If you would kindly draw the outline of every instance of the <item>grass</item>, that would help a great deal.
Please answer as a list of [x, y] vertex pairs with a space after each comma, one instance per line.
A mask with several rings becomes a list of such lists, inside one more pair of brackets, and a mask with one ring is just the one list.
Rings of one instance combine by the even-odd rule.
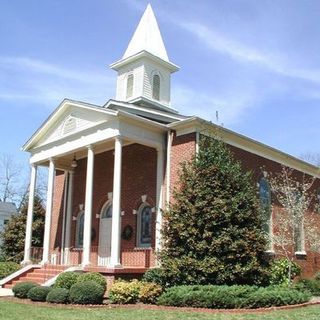
[[170, 311], [152, 310], [146, 310], [139, 308], [102, 308], [96, 309], [92, 308], [62, 307], [58, 306], [54, 307], [50, 307], [38, 305], [30, 305], [17, 302], [8, 301], [0, 299], [0, 320], [66, 320], [103, 320], [126, 320], [130, 319], [141, 320], [172, 320], [179, 319], [188, 320], [190, 319], [211, 320], [256, 319], [264, 319], [268, 320], [275, 319], [279, 320], [284, 319], [309, 319], [307, 320], [319, 319], [320, 315], [320, 305], [281, 311], [273, 311], [265, 313], [247, 314], [212, 314], [197, 312]]

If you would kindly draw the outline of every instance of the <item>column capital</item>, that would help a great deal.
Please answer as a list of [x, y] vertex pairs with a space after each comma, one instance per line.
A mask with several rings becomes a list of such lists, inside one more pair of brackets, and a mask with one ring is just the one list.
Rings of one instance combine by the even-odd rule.
[[86, 146], [87, 149], [93, 151], [94, 151], [94, 145], [90, 144]]

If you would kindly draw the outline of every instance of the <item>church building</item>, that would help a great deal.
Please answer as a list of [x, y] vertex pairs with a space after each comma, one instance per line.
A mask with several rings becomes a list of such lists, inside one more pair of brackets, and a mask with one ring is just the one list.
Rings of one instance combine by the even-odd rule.
[[[155, 253], [162, 247], [161, 234], [162, 210], [172, 199], [172, 193], [178, 182], [180, 163], [191, 158], [198, 152], [200, 135], [218, 130], [221, 137], [231, 149], [236, 159], [240, 160], [245, 170], [251, 170], [257, 185], [257, 192], [271, 200], [270, 188], [261, 168], [269, 172], [278, 172], [284, 166], [319, 179], [319, 171], [317, 167], [259, 142], [195, 116], [181, 115], [170, 103], [171, 75], [179, 70], [178, 66], [170, 61], [152, 8], [148, 5], [122, 58], [109, 66], [117, 73], [116, 96], [101, 106], [74, 100], [65, 99], [24, 145], [23, 150], [30, 153], [31, 176], [23, 271], [11, 277], [4, 285], [9, 287], [18, 281], [29, 279], [43, 283], [63, 270], [99, 271], [112, 280], [116, 277], [139, 277], [148, 269], [157, 265]], [[48, 181], [44, 238], [43, 248], [32, 248], [33, 201], [35, 197], [37, 169], [40, 165], [48, 168]], [[303, 266], [305, 275], [311, 275], [320, 268], [319, 256], [309, 251], [302, 242], [295, 253], [298, 262]], [[270, 253], [274, 254], [274, 248], [270, 248]]]

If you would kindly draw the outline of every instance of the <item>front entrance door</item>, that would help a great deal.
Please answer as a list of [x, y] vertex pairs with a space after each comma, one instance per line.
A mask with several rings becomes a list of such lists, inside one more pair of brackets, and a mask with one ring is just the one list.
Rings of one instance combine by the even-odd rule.
[[98, 265], [101, 266], [107, 266], [110, 264], [111, 248], [111, 241], [112, 219], [112, 205], [111, 203], [104, 206], [100, 218], [99, 239], [98, 258]]

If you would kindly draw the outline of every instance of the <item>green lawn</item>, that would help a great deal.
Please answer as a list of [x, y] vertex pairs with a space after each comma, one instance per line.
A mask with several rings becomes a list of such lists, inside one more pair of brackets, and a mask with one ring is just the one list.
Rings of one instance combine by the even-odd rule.
[[224, 320], [241, 319], [306, 319], [311, 320], [320, 318], [320, 306], [312, 306], [293, 310], [275, 311], [264, 313], [235, 315], [233, 314], [209, 314], [198, 312], [164, 311], [145, 310], [137, 308], [105, 308], [93, 309], [87, 308], [49, 307], [38, 305], [28, 305], [20, 303], [3, 300], [0, 299], [0, 320], [67, 320], [124, 320], [128, 320], [132, 319], [137, 320], [167, 320], [181, 319], [185, 320], [192, 319], [220, 319]]

